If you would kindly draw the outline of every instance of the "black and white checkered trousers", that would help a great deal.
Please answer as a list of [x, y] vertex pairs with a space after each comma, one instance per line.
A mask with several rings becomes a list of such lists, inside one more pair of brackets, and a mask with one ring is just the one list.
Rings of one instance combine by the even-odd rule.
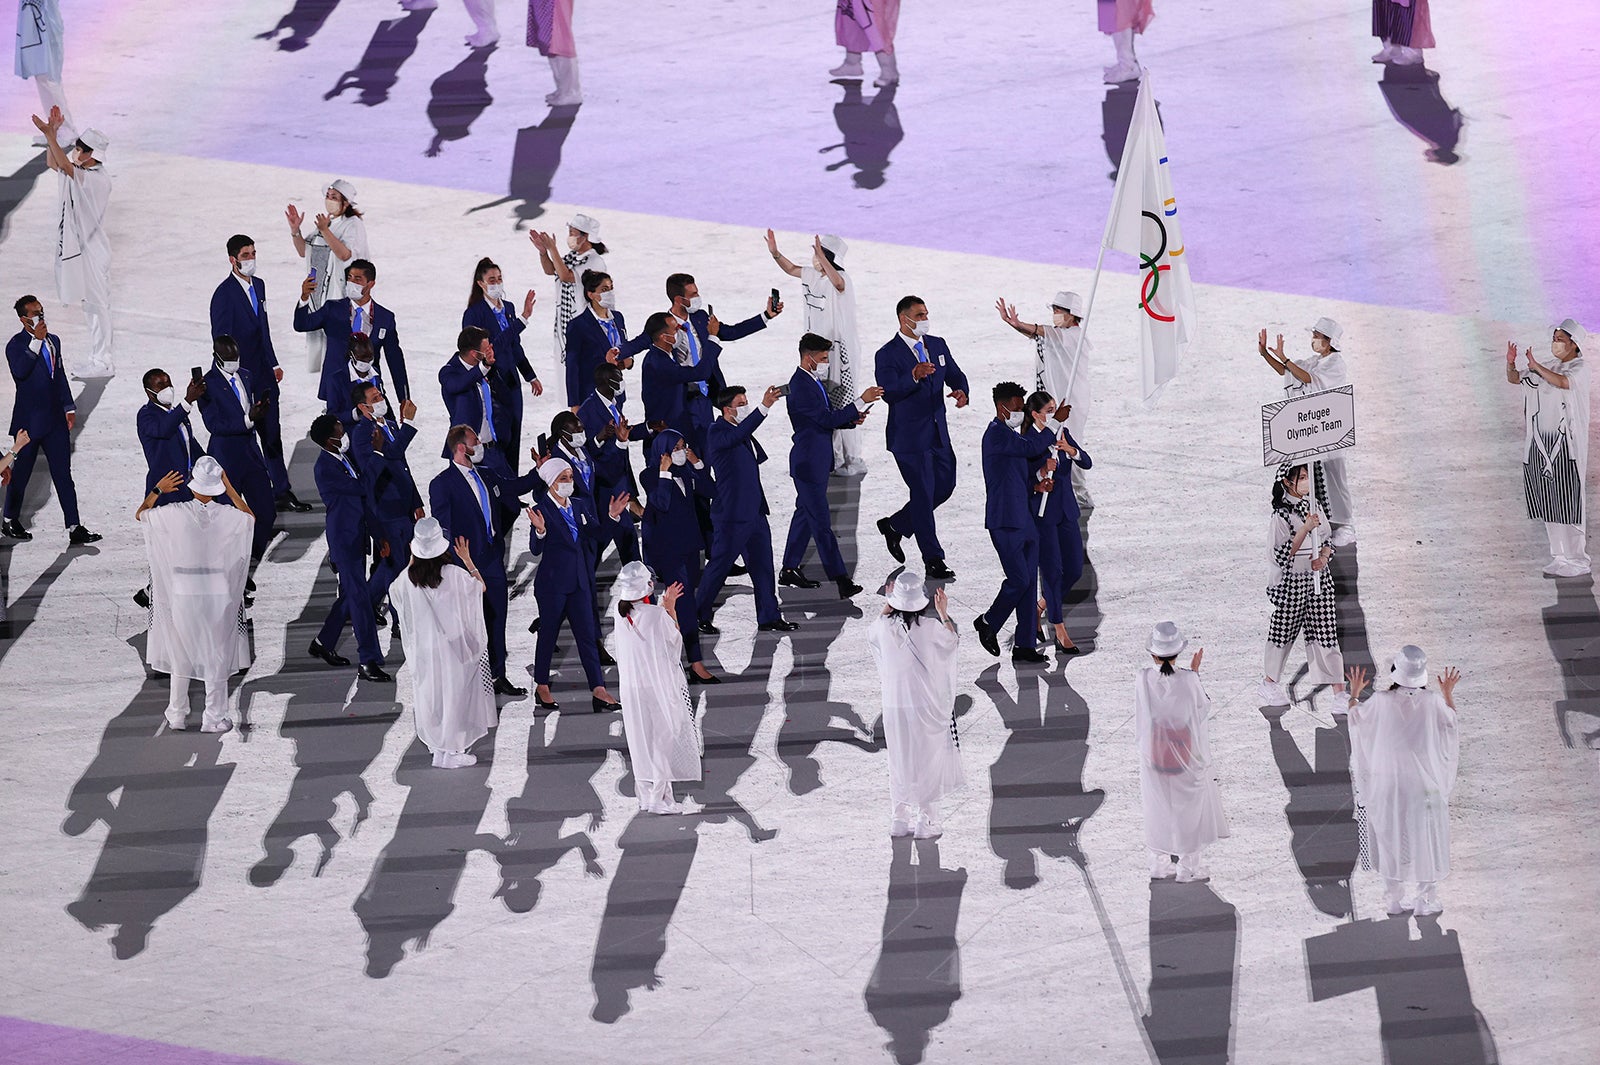
[[1291, 646], [1304, 628], [1306, 642], [1318, 644], [1330, 650], [1338, 651], [1336, 608], [1331, 574], [1324, 574], [1321, 593], [1316, 591], [1316, 574], [1288, 572], [1284, 574], [1279, 584], [1268, 589], [1268, 597], [1275, 607], [1270, 619], [1267, 640], [1275, 646]]

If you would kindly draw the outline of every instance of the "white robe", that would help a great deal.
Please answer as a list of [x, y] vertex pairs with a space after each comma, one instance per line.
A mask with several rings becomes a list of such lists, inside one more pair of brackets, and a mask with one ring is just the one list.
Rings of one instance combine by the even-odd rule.
[[[853, 402], [866, 387], [858, 385], [858, 378], [871, 376], [871, 371], [864, 369], [858, 334], [855, 291], [849, 275], [841, 270], [839, 275], [846, 285], [841, 292], [824, 273], [809, 263], [802, 267], [801, 276], [805, 304], [804, 331], [815, 333], [831, 341], [834, 346], [828, 357], [826, 379], [831, 402], [837, 409], [847, 398]], [[840, 465], [863, 458], [859, 426], [834, 431], [833, 439], [835, 464]]]
[[1072, 412], [1065, 423], [1069, 431], [1078, 442], [1085, 441], [1086, 421], [1092, 398], [1090, 379], [1090, 362], [1094, 349], [1085, 339], [1081, 325], [1066, 328], [1042, 325], [1042, 335], [1036, 339], [1036, 379], [1039, 387], [1058, 401], [1072, 405]]
[[84, 301], [108, 306], [110, 299], [111, 246], [104, 225], [112, 188], [112, 177], [102, 163], [92, 168], [74, 168], [71, 175], [58, 171], [58, 184], [60, 212], [58, 221], [56, 275], [58, 295], [63, 304], [72, 304]]
[[190, 500], [149, 509], [140, 516], [149, 560], [152, 588], [152, 621], [145, 652], [151, 670], [214, 684], [225, 684], [231, 675], [250, 664], [250, 647], [243, 614], [243, 596], [249, 568], [254, 518], [227, 504]]
[[934, 618], [921, 618], [907, 628], [896, 617], [880, 616], [868, 627], [867, 638], [879, 667], [882, 690], [883, 722], [888, 751], [891, 806], [923, 809], [966, 784], [953, 717], [959, 635]]
[[488, 663], [488, 637], [483, 611], [482, 586], [460, 566], [445, 565], [439, 587], [430, 590], [416, 586], [403, 571], [390, 587], [389, 597], [398, 617], [412, 681], [414, 718], [417, 735], [431, 751], [465, 752], [472, 744], [486, 735], [497, 719]]
[[1182, 668], [1164, 677], [1158, 667], [1150, 666], [1139, 671], [1135, 682], [1136, 728], [1147, 847], [1162, 854], [1194, 855], [1215, 840], [1231, 835], [1210, 764], [1208, 715], [1211, 704], [1196, 673]]
[[1369, 857], [1379, 874], [1391, 880], [1427, 883], [1445, 878], [1449, 872], [1449, 830], [1448, 803], [1458, 769], [1458, 741], [1456, 715], [1440, 693], [1423, 688], [1400, 688], [1379, 692], [1349, 711], [1353, 779], [1357, 804], [1364, 812], [1363, 822]]
[[660, 605], [634, 602], [626, 619], [614, 610], [614, 656], [617, 660], [624, 733], [640, 798], [672, 781], [695, 781], [701, 779], [701, 739], [695, 725], [682, 662], [683, 645], [679, 627]]

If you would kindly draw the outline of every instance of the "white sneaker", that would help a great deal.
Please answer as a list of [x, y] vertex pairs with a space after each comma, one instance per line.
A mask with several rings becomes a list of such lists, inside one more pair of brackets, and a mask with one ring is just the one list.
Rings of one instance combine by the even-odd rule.
[[912, 835], [912, 830], [908, 822], [903, 819], [896, 818], [892, 820], [890, 834], [892, 838], [902, 838]]
[[466, 46], [475, 49], [482, 48], [497, 44], [500, 39], [498, 31], [480, 31], [464, 39]]
[[1289, 706], [1291, 701], [1286, 691], [1281, 684], [1273, 681], [1263, 680], [1258, 687], [1258, 700], [1262, 706]]
[[1562, 558], [1556, 565], [1553, 574], [1561, 578], [1568, 578], [1586, 575], [1591, 573], [1590, 565]]
[[547, 104], [551, 106], [570, 106], [582, 104], [584, 98], [580, 92], [561, 92], [557, 91], [547, 95], [545, 99]]
[[1543, 568], [1542, 573], [1549, 576], [1557, 576], [1566, 564], [1564, 559], [1558, 558], [1554, 558]]
[[200, 730], [203, 733], [221, 734], [231, 731], [234, 727], [233, 721], [229, 718], [223, 718], [215, 722], [207, 721], [202, 723]]
[[1385, 42], [1384, 46], [1380, 52], [1372, 56], [1372, 63], [1388, 63], [1393, 61], [1395, 53], [1395, 46], [1391, 43]]
[[186, 719], [188, 714], [177, 715], [169, 711], [164, 714], [169, 729], [176, 731], [183, 731], [187, 729]]
[[1411, 909], [1411, 905], [1398, 897], [1390, 897], [1385, 899], [1386, 913], [1390, 916], [1397, 916]]
[[913, 832], [914, 838], [921, 840], [929, 840], [936, 839], [942, 836], [942, 825], [933, 821], [919, 820]]
[[1186, 867], [1181, 864], [1177, 867], [1176, 878], [1177, 883], [1207, 882], [1210, 878], [1210, 874], [1201, 864], [1193, 867]]
[[865, 475], [868, 468], [864, 460], [857, 458], [848, 461], [837, 468], [836, 472], [841, 476], [853, 477]]
[[1353, 525], [1345, 524], [1335, 529], [1330, 539], [1330, 543], [1336, 547], [1344, 547], [1357, 542], [1357, 537]]
[[1141, 73], [1141, 69], [1137, 63], [1129, 62], [1120, 62], [1106, 69], [1103, 78], [1104, 83], [1114, 85], [1139, 80]]
[[477, 757], [470, 754], [450, 752], [440, 752], [435, 758], [435, 765], [440, 768], [451, 769], [471, 767], [477, 764]]
[[1172, 879], [1176, 874], [1177, 870], [1170, 856], [1163, 855], [1152, 859], [1150, 870], [1150, 879], [1155, 880]]
[[1443, 912], [1443, 907], [1436, 895], [1430, 892], [1426, 895], [1419, 896], [1414, 904], [1413, 913], [1418, 916], [1431, 916]]

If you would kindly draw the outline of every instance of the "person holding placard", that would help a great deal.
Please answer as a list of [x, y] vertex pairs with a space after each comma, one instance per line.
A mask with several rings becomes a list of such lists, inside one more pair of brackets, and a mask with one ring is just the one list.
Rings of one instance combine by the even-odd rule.
[[[1342, 327], [1334, 320], [1323, 316], [1310, 328], [1312, 357], [1293, 361], [1285, 355], [1283, 337], [1278, 335], [1275, 349], [1268, 351], [1264, 329], [1258, 334], [1258, 354], [1282, 377], [1286, 395], [1292, 398], [1346, 386], [1352, 382], [1338, 346], [1342, 337]], [[1322, 458], [1311, 463], [1316, 501], [1332, 526], [1331, 544], [1335, 547], [1343, 547], [1357, 542], [1353, 520], [1353, 497], [1344, 458]]]
[[1273, 485], [1273, 514], [1271, 519], [1272, 579], [1266, 593], [1275, 608], [1270, 620], [1264, 656], [1264, 677], [1259, 689], [1259, 699], [1266, 706], [1286, 706], [1291, 701], [1281, 682], [1289, 649], [1304, 629], [1310, 684], [1332, 684], [1334, 692], [1343, 692], [1343, 663], [1338, 644], [1334, 587], [1329, 565], [1334, 549], [1324, 536], [1322, 514], [1312, 508], [1310, 472], [1305, 464], [1296, 464], [1280, 469], [1280, 479]]
[[1528, 516], [1545, 523], [1552, 559], [1542, 572], [1555, 577], [1576, 577], [1592, 572], [1587, 552], [1584, 505], [1590, 418], [1589, 379], [1581, 348], [1588, 342], [1588, 332], [1571, 317], [1553, 329], [1549, 356], [1535, 360], [1531, 348], [1524, 347], [1521, 358], [1526, 368], [1519, 372], [1516, 344], [1508, 343], [1506, 373], [1507, 381], [1524, 387], [1524, 490]]

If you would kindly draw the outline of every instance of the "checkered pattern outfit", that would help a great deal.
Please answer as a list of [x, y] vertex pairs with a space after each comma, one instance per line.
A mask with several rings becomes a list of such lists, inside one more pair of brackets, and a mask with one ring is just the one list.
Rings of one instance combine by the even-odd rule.
[[1292, 534], [1309, 514], [1309, 500], [1302, 500], [1296, 505], [1275, 511], [1292, 533], [1290, 539], [1276, 549], [1274, 560], [1283, 573], [1279, 583], [1268, 588], [1267, 594], [1275, 609], [1269, 622], [1268, 641], [1275, 646], [1286, 647], [1291, 646], [1303, 629], [1307, 643], [1315, 643], [1331, 651], [1338, 651], [1337, 623], [1333, 581], [1327, 568], [1320, 572], [1296, 572], [1292, 567]]

